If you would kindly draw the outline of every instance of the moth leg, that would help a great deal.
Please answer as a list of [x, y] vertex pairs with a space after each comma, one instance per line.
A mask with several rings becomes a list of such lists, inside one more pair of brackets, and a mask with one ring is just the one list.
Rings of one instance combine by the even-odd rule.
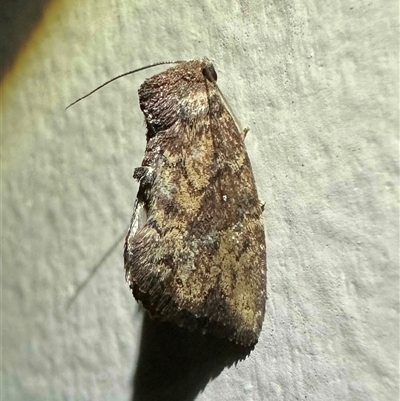
[[136, 167], [133, 174], [133, 178], [139, 182], [139, 188], [130, 225], [125, 241], [125, 255], [128, 248], [129, 237], [133, 238], [136, 233], [147, 221], [147, 207], [149, 199], [149, 192], [151, 189], [154, 179], [154, 168], [147, 166]]
[[143, 181], [145, 181], [145, 183], [149, 183], [149, 182], [153, 177], [154, 168], [147, 166], [142, 166], [134, 169], [133, 178], [140, 182], [141, 182], [143, 178]]
[[246, 127], [247, 128], [244, 128], [242, 132], [242, 137], [244, 141], [246, 137], [248, 132], [249, 132], [250, 129]]

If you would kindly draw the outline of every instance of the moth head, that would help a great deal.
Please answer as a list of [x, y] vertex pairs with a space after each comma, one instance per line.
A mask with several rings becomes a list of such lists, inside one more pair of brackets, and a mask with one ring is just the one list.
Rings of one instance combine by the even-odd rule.
[[217, 103], [216, 99], [220, 96], [216, 83], [217, 79], [217, 74], [211, 61], [206, 58], [180, 62], [168, 69], [145, 80], [139, 89], [139, 101], [140, 107], [144, 114], [148, 128], [148, 136], [154, 136], [159, 132], [163, 132], [180, 120], [180, 123], [191, 127], [205, 117], [208, 117], [210, 113], [210, 107], [214, 107]]
[[89, 93], [70, 104], [67, 108], [92, 94], [106, 85], [117, 79], [160, 64], [176, 64], [176, 65], [145, 80], [139, 89], [139, 99], [140, 107], [145, 116], [148, 132], [148, 137], [155, 136], [157, 132], [166, 130], [179, 119], [189, 124], [197, 121], [203, 116], [209, 114], [209, 108], [215, 97], [220, 97], [216, 83], [217, 74], [211, 61], [206, 58], [186, 61], [162, 62], [139, 68], [120, 75], [106, 82]]
[[[201, 70], [202, 74], [208, 81], [212, 83], [216, 83], [217, 79], [217, 74], [211, 61], [206, 58], [201, 60], [181, 61], [170, 61], [160, 62], [145, 66], [119, 75], [107, 81], [90, 92], [83, 96], [79, 98], [66, 107], [66, 110], [72, 106], [96, 92], [100, 89], [112, 82], [118, 79], [131, 74], [150, 68], [160, 65], [165, 64], [189, 65], [198, 63], [202, 66]], [[171, 69], [176, 70], [176, 67]], [[157, 75], [163, 75], [162, 73]]]

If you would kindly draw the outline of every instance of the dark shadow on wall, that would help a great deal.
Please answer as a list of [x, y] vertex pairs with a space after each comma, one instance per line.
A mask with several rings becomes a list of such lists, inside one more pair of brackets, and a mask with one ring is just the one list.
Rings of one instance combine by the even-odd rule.
[[194, 401], [210, 380], [218, 376], [223, 369], [247, 357], [253, 348], [239, 346], [225, 339], [220, 339], [210, 335], [204, 335], [200, 332], [191, 332], [168, 323], [164, 323], [151, 319], [146, 312], [143, 325], [138, 363], [133, 382], [133, 392], [132, 401]]
[[46, 8], [52, 0], [1, 0], [0, 7], [0, 58], [1, 62], [0, 67], [0, 79], [3, 80], [6, 73], [11, 67], [23, 45], [28, 39], [36, 25], [40, 22]]

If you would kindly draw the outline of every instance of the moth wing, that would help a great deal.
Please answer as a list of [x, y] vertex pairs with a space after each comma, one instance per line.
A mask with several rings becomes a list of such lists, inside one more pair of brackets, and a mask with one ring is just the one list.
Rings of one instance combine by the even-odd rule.
[[206, 162], [208, 149], [202, 156], [202, 164], [196, 163], [203, 141], [200, 134], [198, 142], [191, 145], [192, 153], [176, 154], [176, 160], [170, 152], [168, 162], [155, 171], [151, 185], [142, 179], [135, 210], [125, 247], [125, 265], [127, 278], [134, 295], [152, 315], [191, 329], [199, 328], [245, 345], [256, 343], [261, 328], [264, 314], [266, 293], [265, 288], [265, 237], [262, 219], [262, 205], [258, 198], [249, 160], [241, 137], [238, 131], [233, 144], [237, 154], [233, 156], [215, 155]]

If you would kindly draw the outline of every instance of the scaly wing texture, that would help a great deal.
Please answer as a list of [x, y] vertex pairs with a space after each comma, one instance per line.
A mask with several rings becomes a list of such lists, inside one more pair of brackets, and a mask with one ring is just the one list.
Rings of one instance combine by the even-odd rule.
[[[265, 238], [262, 220], [262, 206], [258, 198], [253, 175], [242, 137], [228, 111], [222, 102], [215, 84], [202, 79], [204, 97], [197, 97], [198, 116], [193, 109], [185, 110], [186, 100], [172, 103], [175, 114], [169, 110], [170, 116], [158, 128], [168, 127], [164, 130], [158, 129], [156, 136], [148, 132], [148, 143], [142, 168], [137, 169], [140, 186], [134, 215], [125, 245], [125, 265], [127, 278], [134, 295], [153, 315], [191, 329], [199, 328], [230, 339], [247, 346], [257, 341], [263, 321], [266, 293], [266, 269]], [[186, 91], [180, 87], [180, 101]], [[152, 114], [145, 108], [144, 113]]]

